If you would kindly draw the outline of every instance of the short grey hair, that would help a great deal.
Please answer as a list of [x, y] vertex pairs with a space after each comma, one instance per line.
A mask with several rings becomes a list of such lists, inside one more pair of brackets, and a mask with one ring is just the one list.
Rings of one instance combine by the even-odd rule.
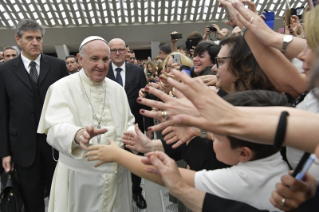
[[43, 38], [45, 32], [45, 28], [36, 21], [28, 19], [21, 19], [16, 27], [16, 35], [20, 38], [21, 38], [24, 31], [35, 31], [40, 30]]

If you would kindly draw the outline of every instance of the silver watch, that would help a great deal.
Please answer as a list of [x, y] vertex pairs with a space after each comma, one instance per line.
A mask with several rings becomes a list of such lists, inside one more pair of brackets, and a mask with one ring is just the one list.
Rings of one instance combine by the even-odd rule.
[[283, 53], [287, 52], [286, 51], [286, 49], [288, 45], [293, 39], [293, 35], [285, 35], [283, 38], [283, 43], [281, 51]]

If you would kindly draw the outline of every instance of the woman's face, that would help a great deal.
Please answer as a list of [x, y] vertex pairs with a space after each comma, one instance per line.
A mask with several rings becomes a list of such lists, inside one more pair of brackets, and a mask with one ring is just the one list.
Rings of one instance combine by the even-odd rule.
[[170, 73], [172, 64], [173, 64], [173, 59], [174, 58], [170, 57], [167, 62], [165, 71], [168, 73]]
[[216, 87], [218, 87], [227, 92], [228, 93], [230, 93], [235, 92], [234, 81], [235, 81], [235, 77], [229, 70], [229, 66], [230, 58], [227, 58], [223, 59], [223, 57], [229, 57], [229, 51], [230, 49], [228, 45], [224, 45], [221, 49], [217, 57], [218, 63], [218, 68], [215, 64], [212, 69], [212, 70], [216, 72], [216, 79], [217, 77]]
[[[213, 64], [211, 60], [210, 56], [207, 51], [203, 51], [201, 54], [197, 54], [196, 57], [193, 58], [194, 68], [194, 72], [197, 74], [199, 74], [201, 70], [202, 70], [208, 66]], [[214, 58], [211, 59], [214, 60]]]
[[151, 65], [152, 64], [148, 64], [148, 71], [151, 72], [153, 71], [153, 69]]
[[298, 59], [299, 59], [304, 62], [302, 67], [304, 71], [304, 73], [306, 77], [307, 82], [309, 82], [313, 71], [313, 66], [316, 60], [316, 57], [314, 53], [308, 45], [303, 49], [303, 51], [298, 55]]

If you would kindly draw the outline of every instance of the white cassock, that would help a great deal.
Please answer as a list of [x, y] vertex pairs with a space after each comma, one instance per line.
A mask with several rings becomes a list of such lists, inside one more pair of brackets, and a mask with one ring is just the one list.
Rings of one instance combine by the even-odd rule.
[[[123, 148], [122, 137], [123, 133], [127, 131], [134, 130], [134, 118], [130, 110], [125, 91], [119, 84], [107, 78], [100, 84], [94, 84], [86, 75], [82, 69], [78, 74], [74, 74], [64, 78], [51, 85], [47, 93], [38, 129], [38, 133], [46, 133], [48, 143], [59, 151], [59, 160], [54, 175], [51, 189], [49, 205], [49, 212], [126, 212], [132, 211], [132, 202], [131, 179], [130, 172], [116, 163], [107, 163], [95, 168], [94, 165], [97, 161], [88, 162], [87, 158], [83, 158], [85, 151], [73, 142], [76, 132], [80, 129], [90, 125], [97, 127], [98, 123], [92, 111], [91, 106], [83, 89], [82, 82], [98, 119], [102, 116], [101, 123], [101, 128], [107, 128], [108, 130], [105, 134], [101, 135], [101, 144], [108, 144], [107, 138], [114, 140], [119, 146]], [[97, 136], [90, 140], [90, 145], [97, 144]], [[105, 92], [106, 92], [105, 107], [103, 114], [102, 113]]]

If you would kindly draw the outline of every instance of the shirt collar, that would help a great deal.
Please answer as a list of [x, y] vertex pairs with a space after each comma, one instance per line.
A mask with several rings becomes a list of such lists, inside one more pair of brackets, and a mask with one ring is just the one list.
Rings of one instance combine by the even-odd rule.
[[121, 68], [125, 73], [125, 61], [120, 67], [116, 66], [112, 61], [112, 65], [114, 72], [116, 68]]
[[[29, 67], [31, 60], [26, 57], [21, 53], [21, 58], [25, 66], [25, 67]], [[39, 55], [36, 59], [36, 60], [33, 61], [36, 63], [39, 67], [40, 65], [41, 53], [40, 55], [39, 53]]]

